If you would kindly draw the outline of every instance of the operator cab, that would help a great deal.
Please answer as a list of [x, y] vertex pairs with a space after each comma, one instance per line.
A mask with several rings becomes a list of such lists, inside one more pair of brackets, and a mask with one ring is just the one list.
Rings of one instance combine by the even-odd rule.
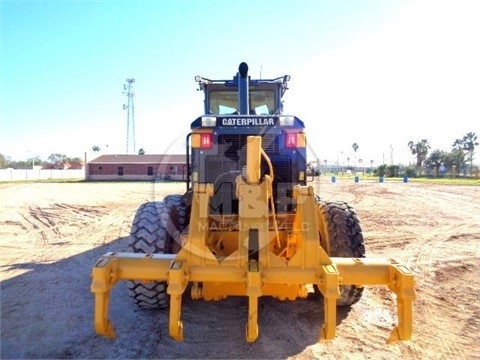
[[[245, 62], [239, 65], [239, 72], [234, 76], [232, 80], [212, 80], [196, 75], [195, 80], [198, 84], [199, 88], [196, 90], [203, 91], [205, 96], [204, 103], [204, 114], [215, 114], [219, 115], [236, 114], [269, 115], [278, 115], [282, 113], [282, 98], [288, 88], [287, 84], [290, 79], [290, 75], [287, 75], [273, 79], [265, 79], [253, 80], [247, 75], [248, 66]], [[240, 107], [246, 106], [246, 111]]]
[[[239, 109], [238, 92], [236, 89], [235, 80], [227, 81], [220, 83], [206, 83], [206, 79], [199, 79], [200, 88], [206, 92], [205, 101], [205, 114], [216, 114], [220, 115], [239, 114]], [[279, 93], [279, 85], [284, 85], [283, 79], [274, 79], [273, 82], [260, 80], [250, 81], [249, 88], [249, 115], [272, 115], [281, 113], [281, 97]]]
[[[248, 75], [248, 67], [246, 63], [240, 63], [238, 74], [231, 80], [211, 80], [199, 76], [195, 77], [200, 90], [204, 92], [204, 114], [192, 122], [191, 127], [192, 132], [187, 136], [187, 161], [189, 169], [189, 178], [187, 182], [187, 188], [193, 183], [211, 183], [214, 187], [214, 194], [210, 201], [210, 214], [223, 215], [238, 214], [238, 200], [235, 195], [236, 177], [243, 172], [246, 164], [246, 140], [248, 135], [262, 136], [262, 147], [272, 162], [274, 175], [273, 194], [276, 212], [293, 212], [296, 206], [291, 193], [294, 185], [306, 185], [306, 140], [303, 121], [294, 116], [283, 114], [282, 98], [287, 88], [287, 83], [291, 78], [287, 75], [273, 79], [251, 79]], [[270, 174], [268, 164], [262, 159], [261, 175]]]

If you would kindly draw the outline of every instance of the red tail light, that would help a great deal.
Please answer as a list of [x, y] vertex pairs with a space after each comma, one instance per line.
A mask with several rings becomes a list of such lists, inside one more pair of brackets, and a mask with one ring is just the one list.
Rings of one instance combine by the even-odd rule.
[[286, 132], [285, 135], [285, 147], [288, 148], [296, 148], [297, 146], [297, 133], [295, 132]]
[[200, 147], [204, 149], [211, 149], [212, 145], [212, 133], [203, 133], [201, 134], [200, 143]]

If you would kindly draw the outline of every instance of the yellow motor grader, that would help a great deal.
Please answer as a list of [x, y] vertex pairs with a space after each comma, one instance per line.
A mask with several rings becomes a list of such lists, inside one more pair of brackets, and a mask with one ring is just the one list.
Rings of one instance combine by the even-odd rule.
[[263, 295], [283, 300], [305, 298], [312, 287], [320, 294], [325, 313], [323, 325], [319, 335], [320, 340], [334, 339], [336, 329], [336, 306], [352, 306], [361, 299], [364, 286], [386, 285], [397, 296], [398, 322], [387, 341], [410, 340], [412, 333], [412, 307], [415, 296], [414, 276], [408, 268], [391, 259], [365, 257], [364, 239], [356, 212], [348, 203], [324, 201], [307, 182], [306, 138], [304, 123], [297, 117], [282, 113], [282, 97], [287, 89], [288, 75], [273, 79], [250, 79], [247, 63], [241, 63], [233, 80], [212, 80], [197, 76], [196, 81], [205, 95], [204, 114], [193, 121], [186, 142], [188, 176], [186, 193], [166, 196], [162, 201], [146, 202], [139, 207], [134, 218], [127, 252], [106, 253], [94, 264], [91, 289], [95, 297], [94, 325], [96, 332], [109, 338], [116, 336], [108, 314], [110, 291], [119, 280], [126, 280], [132, 300], [142, 308], [169, 307], [169, 333], [174, 340], [183, 341], [183, 324], [181, 318], [182, 297], [188, 288], [193, 299], [216, 301], [231, 296], [248, 296], [248, 318], [246, 326], [246, 340], [253, 343], [258, 337], [258, 302]]

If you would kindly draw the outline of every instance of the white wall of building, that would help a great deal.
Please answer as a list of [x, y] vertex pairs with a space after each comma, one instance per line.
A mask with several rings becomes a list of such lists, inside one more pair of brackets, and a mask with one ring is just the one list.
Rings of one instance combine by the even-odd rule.
[[10, 168], [4, 169], [0, 169], [0, 181], [19, 181], [38, 180], [61, 179], [85, 179], [85, 173], [84, 169], [42, 169], [39, 167], [35, 167], [32, 169], [14, 169]]

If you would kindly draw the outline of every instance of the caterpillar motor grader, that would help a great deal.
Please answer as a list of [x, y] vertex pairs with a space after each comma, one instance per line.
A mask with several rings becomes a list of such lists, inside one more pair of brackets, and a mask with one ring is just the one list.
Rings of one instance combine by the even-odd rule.
[[287, 88], [289, 75], [277, 78], [253, 80], [249, 77], [247, 63], [241, 63], [234, 80], [212, 80], [197, 76], [198, 89], [204, 92], [204, 114], [191, 123], [191, 131], [186, 138], [188, 175], [186, 193], [166, 196], [162, 201], [146, 202], [139, 207], [133, 219], [128, 252], [106, 253], [93, 266], [91, 290], [95, 298], [94, 324], [96, 332], [109, 338], [116, 336], [108, 314], [110, 291], [119, 280], [126, 280], [132, 300], [142, 307], [169, 307], [169, 334], [174, 340], [183, 341], [183, 324], [181, 318], [182, 297], [188, 289], [193, 299], [221, 300], [229, 296], [243, 296], [248, 298], [248, 313], [246, 325], [246, 340], [253, 343], [258, 337], [258, 305], [260, 297], [269, 296], [282, 300], [293, 300], [307, 297], [308, 290], [315, 289], [324, 309], [324, 323], [320, 331], [319, 340], [333, 339], [336, 331], [336, 306], [352, 306], [361, 299], [364, 286], [384, 285], [397, 295], [398, 321], [387, 342], [411, 339], [412, 330], [412, 308], [415, 295], [413, 274], [408, 268], [391, 259], [365, 257], [364, 239], [356, 212], [348, 203], [323, 201], [307, 182], [306, 137], [303, 122], [295, 116], [282, 113], [282, 98]]

